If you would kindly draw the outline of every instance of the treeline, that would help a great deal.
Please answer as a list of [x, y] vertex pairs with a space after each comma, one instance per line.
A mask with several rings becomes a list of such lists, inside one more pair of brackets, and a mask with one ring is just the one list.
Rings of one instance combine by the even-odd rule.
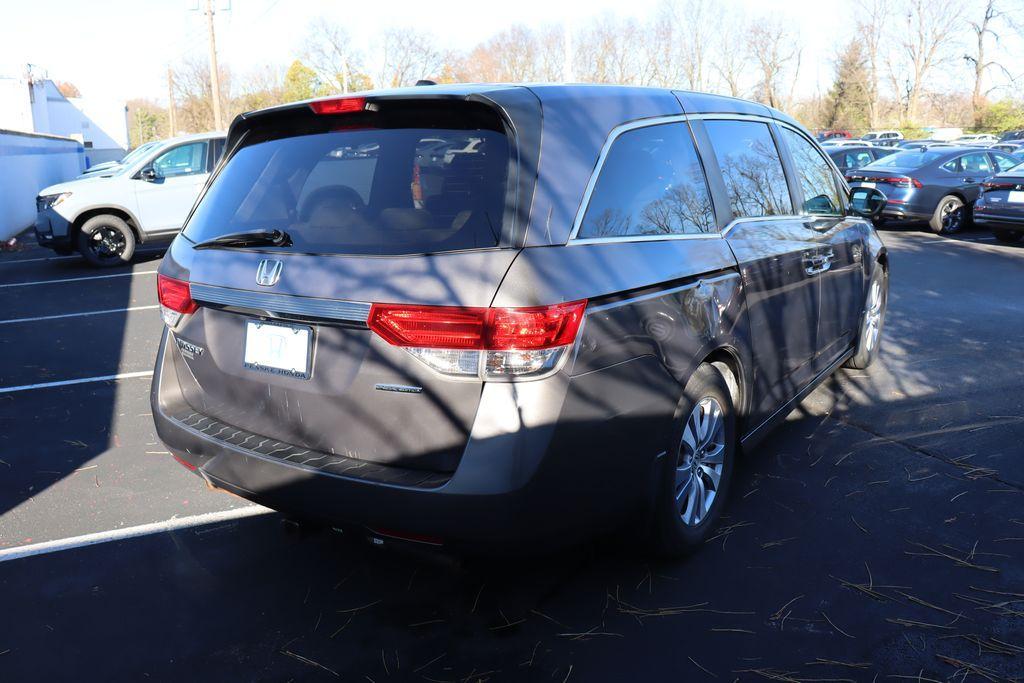
[[[790, 112], [811, 128], [843, 128], [855, 132], [880, 127], [958, 126], [974, 130], [999, 131], [1024, 126], [1024, 106], [993, 86], [1008, 82], [1010, 66], [995, 61], [991, 55], [999, 37], [1017, 28], [1013, 16], [999, 4], [1017, 0], [864, 0], [852, 8], [858, 19], [844, 26], [842, 17], [821, 15], [822, 30], [835, 35], [837, 48], [829, 66], [835, 75], [828, 91], [809, 93], [798, 84], [816, 76], [805, 54], [803, 37], [776, 15], [745, 16], [735, 0], [664, 0], [653, 15], [644, 20], [607, 15], [574, 24], [507, 28], [465, 52], [449, 51], [438, 38], [415, 28], [394, 27], [374, 38], [375, 54], [363, 54], [345, 29], [323, 18], [311, 23], [291, 65], [269, 66], [243, 72], [222, 63], [220, 82], [226, 120], [243, 111], [323, 95], [412, 84], [423, 77], [442, 82], [515, 82], [562, 81], [633, 84], [690, 89], [750, 98]], [[209, 68], [203, 59], [180, 63], [172, 70], [176, 132], [210, 130], [213, 122]], [[151, 101], [135, 100], [128, 104], [133, 145], [169, 134], [167, 107]]]

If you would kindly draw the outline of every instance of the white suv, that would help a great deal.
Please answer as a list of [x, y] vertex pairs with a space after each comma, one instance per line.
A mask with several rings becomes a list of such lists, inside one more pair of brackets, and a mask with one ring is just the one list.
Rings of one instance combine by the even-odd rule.
[[866, 141], [874, 145], [881, 146], [895, 146], [905, 138], [899, 130], [882, 130], [880, 131], [872, 131], [865, 134], [861, 137], [861, 141]]
[[130, 261], [137, 244], [152, 239], [173, 237], [180, 230], [223, 150], [224, 133], [207, 133], [180, 137], [164, 141], [106, 174], [78, 179], [44, 188], [37, 197], [37, 216], [35, 230], [39, 244], [66, 255], [77, 249], [90, 264], [97, 266], [117, 265]]

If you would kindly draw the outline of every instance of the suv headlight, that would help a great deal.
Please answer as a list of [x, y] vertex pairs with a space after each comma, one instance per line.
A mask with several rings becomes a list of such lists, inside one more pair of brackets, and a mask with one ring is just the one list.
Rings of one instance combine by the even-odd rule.
[[40, 211], [57, 206], [66, 199], [71, 196], [72, 192], [65, 192], [63, 193], [41, 196], [37, 196], [36, 200], [37, 206], [37, 210]]

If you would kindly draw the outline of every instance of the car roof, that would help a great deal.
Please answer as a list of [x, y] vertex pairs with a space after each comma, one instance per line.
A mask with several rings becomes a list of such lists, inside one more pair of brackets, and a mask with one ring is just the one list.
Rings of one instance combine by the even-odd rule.
[[627, 98], [663, 99], [680, 101], [687, 114], [730, 113], [759, 115], [803, 127], [791, 117], [780, 111], [762, 104], [743, 99], [691, 91], [643, 86], [629, 86], [609, 84], [564, 84], [539, 82], [535, 83], [517, 83], [445, 84], [364, 91], [311, 99], [244, 113], [238, 117], [244, 119], [270, 112], [302, 107], [319, 100], [328, 100], [347, 97], [369, 97], [382, 99], [428, 97], [465, 97], [518, 88], [528, 88], [543, 104], [547, 101], [576, 97], [585, 98], [597, 95], [617, 95]]

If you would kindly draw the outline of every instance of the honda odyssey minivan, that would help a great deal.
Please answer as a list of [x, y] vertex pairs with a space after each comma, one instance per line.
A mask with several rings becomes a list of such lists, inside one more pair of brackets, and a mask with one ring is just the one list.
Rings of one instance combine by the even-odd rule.
[[497, 548], [565, 541], [634, 523], [659, 554], [681, 554], [707, 538], [723, 512], [736, 463], [815, 386], [842, 365], [864, 369], [878, 353], [888, 288], [888, 257], [869, 220], [884, 208], [884, 195], [872, 188], [850, 192], [841, 175], [803, 127], [786, 115], [753, 102], [686, 92], [617, 86], [421, 86], [286, 105], [242, 115], [231, 125], [223, 161], [161, 265], [157, 283], [165, 324], [152, 386], [153, 414], [160, 437], [177, 460], [212, 486], [270, 506], [291, 516], [387, 537], [454, 547]]

